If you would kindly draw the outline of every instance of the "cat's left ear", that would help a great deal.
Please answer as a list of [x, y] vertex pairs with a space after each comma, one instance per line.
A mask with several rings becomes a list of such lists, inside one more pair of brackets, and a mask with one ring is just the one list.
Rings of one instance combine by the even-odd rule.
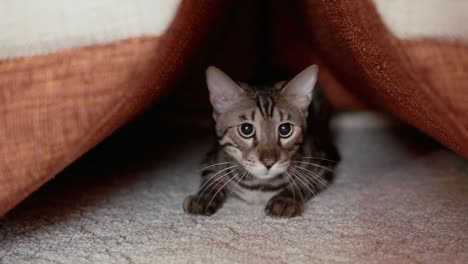
[[210, 94], [210, 101], [216, 113], [220, 114], [229, 111], [232, 106], [236, 103], [243, 97], [245, 93], [241, 87], [235, 82], [226, 74], [219, 69], [213, 66], [209, 66], [206, 71], [206, 81]]
[[314, 88], [317, 81], [318, 71], [318, 65], [311, 65], [305, 69], [297, 75], [290, 81], [286, 85], [282, 90], [282, 96], [292, 104], [296, 106], [303, 111], [307, 110], [308, 107], [311, 102]]

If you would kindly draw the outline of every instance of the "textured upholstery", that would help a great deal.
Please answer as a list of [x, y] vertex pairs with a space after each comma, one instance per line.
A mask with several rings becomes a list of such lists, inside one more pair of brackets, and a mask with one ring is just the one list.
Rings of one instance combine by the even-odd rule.
[[[248, 79], [263, 60], [277, 68], [298, 72], [313, 62], [320, 65], [319, 83], [334, 106], [342, 110], [375, 107], [390, 113], [407, 123], [419, 129], [463, 156], [468, 158], [468, 74], [468, 45], [464, 42], [456, 39], [457, 30], [431, 36], [427, 26], [422, 34], [418, 34], [416, 26], [409, 31], [399, 31], [391, 13], [379, 11], [372, 0], [317, 1], [313, 0], [283, 1], [210, 1], [186, 0], [181, 2], [175, 16], [164, 30], [143, 26], [136, 31], [114, 32], [110, 36], [86, 37], [86, 43], [61, 41], [54, 47], [49, 48], [39, 43], [29, 52], [28, 45], [23, 45], [11, 55], [12, 45], [0, 50], [0, 99], [0, 216], [5, 213], [71, 163], [155, 102], [164, 92], [171, 90], [181, 104], [174, 107], [185, 111], [196, 108], [209, 109], [202, 73], [208, 64], [215, 64], [237, 79]], [[152, 19], [130, 19], [132, 25], [151, 23]], [[382, 0], [374, 0], [382, 7]], [[18, 36], [18, 31], [8, 30]], [[405, 5], [398, 1], [400, 8]]]
[[[440, 38], [408, 38], [400, 39], [390, 32], [377, 11], [371, 0], [357, 1], [348, 0], [340, 1], [324, 1], [302, 0], [292, 6], [280, 1], [275, 1], [272, 8], [275, 18], [281, 13], [288, 18], [272, 21], [273, 42], [275, 46], [273, 53], [275, 64], [296, 71], [314, 62], [320, 63], [327, 74], [322, 75], [321, 83], [330, 98], [335, 102], [344, 101], [351, 107], [356, 106], [355, 97], [375, 107], [385, 110], [409, 124], [416, 127], [465, 157], [468, 157], [468, 73], [468, 45], [463, 42]], [[354, 96], [339, 97], [344, 86]], [[440, 13], [446, 20], [450, 14]], [[324, 78], [330, 75], [334, 78]]]
[[[209, 59], [211, 43], [224, 36], [222, 28], [232, 24], [227, 14], [232, 13], [235, 5], [230, 1], [184, 1], [180, 6], [174, 19], [164, 35], [158, 36], [141, 36], [102, 45], [96, 45], [60, 51], [43, 55], [5, 60], [0, 63], [0, 216], [6, 212], [32, 192], [49, 180], [68, 165], [145, 109], [167, 89], [175, 86], [191, 71], [205, 67], [203, 62]], [[240, 72], [240, 77], [251, 68], [245, 67]], [[225, 61], [229, 61], [229, 55]]]

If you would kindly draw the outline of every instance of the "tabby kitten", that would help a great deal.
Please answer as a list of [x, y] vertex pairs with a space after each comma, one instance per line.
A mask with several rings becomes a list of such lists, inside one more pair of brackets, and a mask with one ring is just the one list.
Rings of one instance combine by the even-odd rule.
[[216, 125], [216, 133], [218, 137], [218, 145], [208, 154], [201, 172], [201, 183], [198, 193], [187, 197], [183, 205], [185, 212], [200, 215], [212, 215], [221, 207], [226, 199], [233, 194], [250, 203], [261, 203], [266, 204], [265, 210], [268, 215], [278, 217], [293, 217], [301, 214], [307, 201], [326, 187], [332, 176], [334, 167], [340, 158], [331, 140], [328, 123], [329, 113], [323, 97], [319, 90], [314, 88], [317, 79], [318, 67], [313, 64], [288, 82], [281, 82], [271, 86], [249, 86], [244, 83], [236, 83], [220, 70], [212, 66], [206, 70], [206, 79], [210, 94], [210, 100], [214, 110], [213, 115]]

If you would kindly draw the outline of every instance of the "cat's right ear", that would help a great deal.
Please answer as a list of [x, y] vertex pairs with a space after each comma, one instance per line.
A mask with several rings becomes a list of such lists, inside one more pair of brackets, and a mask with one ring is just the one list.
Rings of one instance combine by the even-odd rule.
[[213, 107], [215, 112], [219, 114], [224, 113], [230, 109], [242, 96], [245, 93], [242, 88], [227, 75], [219, 69], [213, 66], [209, 66], [206, 71], [206, 81], [210, 94], [210, 101]]

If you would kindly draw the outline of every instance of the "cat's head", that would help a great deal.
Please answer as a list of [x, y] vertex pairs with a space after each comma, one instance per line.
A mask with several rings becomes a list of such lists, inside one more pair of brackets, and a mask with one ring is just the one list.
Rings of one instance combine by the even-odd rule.
[[206, 71], [207, 86], [210, 92], [210, 101], [213, 107], [213, 115], [216, 122], [216, 131], [220, 146], [252, 175], [260, 179], [270, 179], [286, 171], [289, 166], [291, 158], [301, 146], [306, 128], [307, 123], [308, 107], [312, 99], [313, 91], [317, 78], [318, 68], [315, 64], [304, 70], [288, 82], [283, 82], [267, 87], [255, 87], [242, 83], [237, 83], [216, 67], [210, 66]]

